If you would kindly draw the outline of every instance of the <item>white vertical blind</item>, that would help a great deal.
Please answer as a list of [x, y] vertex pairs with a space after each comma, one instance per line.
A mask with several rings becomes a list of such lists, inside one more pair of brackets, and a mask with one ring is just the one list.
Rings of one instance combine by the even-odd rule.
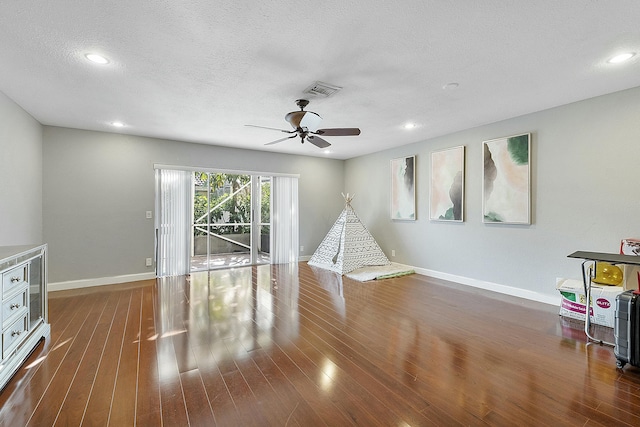
[[260, 223], [262, 222], [261, 217], [261, 188], [260, 177], [256, 175], [251, 175], [251, 230], [250, 234], [251, 238], [250, 246], [251, 260], [251, 264], [257, 264], [260, 247], [261, 235], [260, 233], [261, 229]]
[[298, 177], [274, 176], [272, 180], [271, 195], [272, 199], [271, 226], [271, 246], [270, 251], [272, 264], [292, 263], [298, 261], [299, 229], [298, 204]]
[[193, 172], [189, 171], [156, 169], [156, 192], [157, 196], [156, 205], [157, 260], [157, 277], [175, 276], [189, 274], [190, 270], [190, 244], [192, 216], [192, 182]]

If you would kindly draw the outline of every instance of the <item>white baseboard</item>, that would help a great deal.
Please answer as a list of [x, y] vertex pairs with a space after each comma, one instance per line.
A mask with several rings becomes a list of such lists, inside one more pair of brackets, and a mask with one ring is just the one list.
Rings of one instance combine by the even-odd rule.
[[98, 286], [116, 284], [146, 280], [155, 279], [156, 277], [155, 271], [148, 273], [143, 273], [109, 277], [97, 278], [62, 282], [48, 283], [48, 292], [75, 289]]
[[310, 260], [311, 256], [310, 255], [308, 256], [299, 256], [299, 261], [303, 262], [302, 261], [306, 262]]
[[509, 295], [539, 302], [557, 306], [561, 305], [559, 296], [551, 296], [536, 292], [513, 287], [455, 275], [417, 267], [411, 267], [419, 274], [431, 277], [450, 281], [473, 287], [479, 288], [491, 291]]
[[[491, 291], [548, 304], [556, 306], [560, 306], [560, 298], [536, 292], [513, 287], [451, 274], [407, 265], [407, 268], [411, 268], [418, 274]], [[109, 277], [98, 278], [52, 283], [48, 284], [48, 291], [56, 291], [123, 283], [154, 279], [156, 278], [156, 274], [152, 272]], [[301, 256], [298, 261], [307, 261], [312, 257], [308, 256]]]

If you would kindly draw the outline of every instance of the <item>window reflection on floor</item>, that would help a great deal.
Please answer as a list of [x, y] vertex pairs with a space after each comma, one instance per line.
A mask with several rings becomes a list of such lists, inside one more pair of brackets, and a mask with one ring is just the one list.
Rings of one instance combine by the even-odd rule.
[[[208, 258], [206, 255], [191, 256], [191, 272], [211, 270], [223, 268], [229, 268], [247, 266], [251, 266], [251, 258], [249, 252], [237, 252], [239, 253], [227, 254], [210, 254]], [[270, 264], [270, 257], [269, 253], [263, 252], [258, 253], [257, 264]]]
[[[299, 330], [298, 295], [298, 265], [292, 263], [289, 267], [278, 266], [277, 272], [269, 265], [243, 267], [192, 273], [189, 277], [182, 276], [159, 279], [158, 288], [159, 325], [157, 325], [159, 345], [182, 345], [194, 347], [206, 346], [217, 363], [231, 357], [238, 358], [246, 357], [249, 352], [262, 348], [267, 349], [276, 342], [293, 341], [297, 338]], [[164, 337], [174, 337], [169, 344], [162, 343]]]
[[326, 290], [330, 294], [335, 312], [339, 315], [342, 320], [345, 320], [346, 316], [346, 309], [344, 296], [343, 281], [342, 275], [332, 271], [312, 266], [310, 267], [319, 285]]

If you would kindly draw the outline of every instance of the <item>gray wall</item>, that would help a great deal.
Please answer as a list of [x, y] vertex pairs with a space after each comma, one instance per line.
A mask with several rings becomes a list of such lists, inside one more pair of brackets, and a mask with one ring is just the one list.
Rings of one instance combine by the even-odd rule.
[[157, 139], [44, 126], [44, 237], [49, 246], [49, 281], [60, 282], [130, 275], [153, 272], [153, 268], [145, 267], [145, 258], [154, 256], [154, 221], [145, 218], [145, 211], [154, 211], [154, 164], [160, 164], [266, 172], [300, 174], [299, 186], [300, 202], [300, 245], [306, 249], [301, 255], [311, 255], [343, 207], [344, 161], [252, 151]]
[[1, 160], [0, 175], [0, 246], [34, 244], [43, 243], [42, 196], [42, 127], [36, 120], [0, 91], [0, 156]]
[[[324, 159], [257, 152], [106, 133], [41, 126], [11, 100], [0, 94], [0, 146], [4, 159], [20, 158], [20, 165], [3, 160], [0, 206], [0, 245], [46, 242], [50, 245], [49, 281], [58, 282], [153, 272], [144, 265], [144, 258], [153, 256], [153, 220], [145, 220], [145, 211], [154, 209], [154, 163], [300, 174], [301, 241], [307, 256], [313, 252], [344, 206], [339, 192], [356, 193], [353, 207], [388, 255], [395, 249], [394, 261], [409, 264], [428, 273], [439, 274], [467, 284], [504, 286], [556, 300], [555, 277], [579, 278], [579, 261], [565, 258], [575, 250], [617, 252], [621, 237], [640, 237], [640, 191], [637, 185], [637, 163], [640, 156], [640, 87], [476, 128], [344, 162]], [[532, 132], [532, 226], [486, 225], [481, 222], [481, 141], [524, 132]], [[428, 221], [428, 192], [430, 152], [459, 145], [466, 145], [466, 174], [465, 223], [458, 224]], [[417, 222], [401, 222], [389, 220], [389, 159], [417, 154]]]
[[[640, 156], [640, 88], [628, 90], [488, 125], [347, 161], [345, 189], [357, 195], [352, 205], [388, 256], [395, 249], [396, 257], [390, 259], [481, 287], [485, 284], [517, 288], [556, 300], [555, 277], [580, 278], [580, 262], [565, 257], [576, 250], [618, 253], [621, 238], [640, 237], [640, 189], [638, 176]], [[532, 132], [532, 226], [482, 224], [482, 141], [527, 132]], [[432, 151], [461, 145], [466, 146], [465, 223], [430, 222], [428, 218], [430, 157]], [[416, 154], [417, 219], [414, 223], [389, 220], [390, 159]]]

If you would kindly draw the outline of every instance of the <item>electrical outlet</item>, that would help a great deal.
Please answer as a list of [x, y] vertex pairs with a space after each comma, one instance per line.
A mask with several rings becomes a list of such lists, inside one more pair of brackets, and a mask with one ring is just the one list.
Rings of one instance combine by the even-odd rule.
[[391, 253], [392, 257], [395, 257], [396, 255], [395, 250], [392, 250]]
[[304, 252], [304, 246], [300, 246], [300, 252]]
[[152, 258], [146, 258], [146, 266], [152, 266], [153, 264]]
[[146, 211], [146, 217], [147, 219], [151, 219], [152, 217], [152, 211]]

